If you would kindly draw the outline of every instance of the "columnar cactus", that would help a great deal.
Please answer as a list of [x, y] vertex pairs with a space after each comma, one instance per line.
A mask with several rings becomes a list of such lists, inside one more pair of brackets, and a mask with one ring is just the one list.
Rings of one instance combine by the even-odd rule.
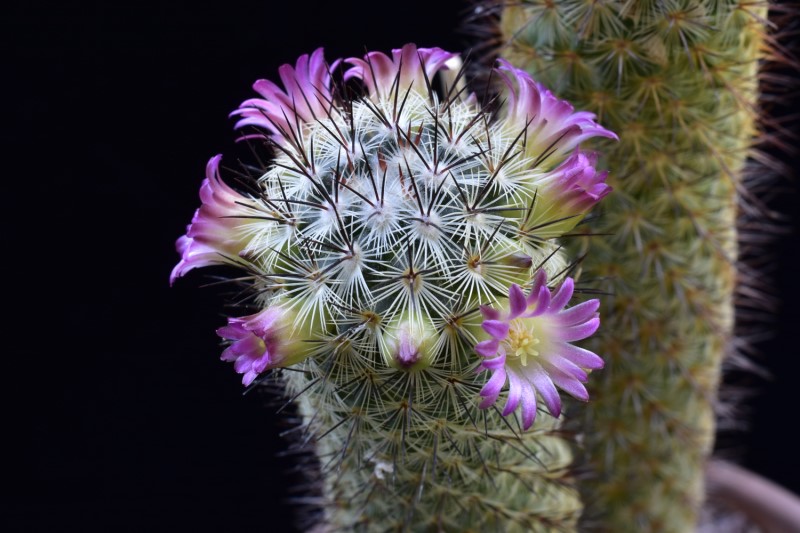
[[582, 508], [569, 471], [573, 452], [560, 431], [561, 400], [556, 387], [585, 402], [588, 374], [603, 367], [601, 356], [573, 344], [592, 335], [599, 326], [596, 298], [567, 307], [576, 289], [570, 274], [572, 265], [556, 239], [572, 232], [588, 210], [610, 192], [605, 173], [594, 169], [598, 155], [580, 150], [579, 144], [592, 137], [617, 138], [586, 112], [578, 112], [521, 71], [502, 61], [494, 73], [509, 89], [506, 100], [484, 107], [454, 84], [437, 93], [432, 86], [438, 71], [450, 67], [455, 54], [407, 45], [388, 56], [377, 52], [344, 61], [351, 66], [337, 79], [340, 62], [326, 63], [321, 49], [280, 70], [283, 87], [262, 79], [253, 86], [261, 97], [246, 101], [235, 113], [244, 139], [271, 150], [266, 166], [226, 184], [220, 173], [220, 156], [212, 158], [201, 191], [202, 204], [178, 247], [182, 259], [173, 272], [172, 281], [197, 267], [224, 263], [245, 270], [242, 282], [254, 313], [232, 318], [217, 333], [230, 344], [222, 354], [251, 388], [269, 376], [281, 376], [305, 419], [304, 434], [315, 444], [324, 480], [325, 524], [333, 529], [523, 531], [573, 528]]
[[698, 0], [646, 2], [565, 0], [560, 2], [526, 0], [500, 5], [498, 53], [580, 106], [593, 111], [621, 137], [609, 150], [605, 161], [615, 172], [609, 181], [617, 191], [604, 205], [602, 227], [612, 236], [589, 241], [582, 273], [590, 278], [607, 280], [603, 332], [590, 346], [608, 359], [606, 369], [590, 390], [594, 399], [577, 422], [584, 434], [586, 480], [580, 487], [587, 506], [584, 526], [611, 531], [691, 531], [702, 499], [704, 463], [713, 444], [716, 391], [732, 330], [737, 254], [736, 218], [739, 202], [747, 197], [740, 174], [756, 130], [754, 123], [758, 61], [764, 57], [766, 2]]

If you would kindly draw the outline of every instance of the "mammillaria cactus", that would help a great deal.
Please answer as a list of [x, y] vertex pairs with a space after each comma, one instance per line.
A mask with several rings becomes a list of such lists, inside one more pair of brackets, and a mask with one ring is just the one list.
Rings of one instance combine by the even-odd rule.
[[596, 171], [597, 155], [580, 149], [579, 144], [593, 137], [617, 138], [586, 111], [578, 111], [510, 63], [500, 62], [494, 74], [509, 90], [506, 100], [480, 103], [456, 83], [434, 91], [436, 73], [453, 65], [454, 53], [408, 44], [389, 55], [374, 51], [362, 57], [326, 63], [321, 49], [279, 69], [283, 87], [262, 79], [253, 86], [262, 97], [248, 100], [235, 112], [243, 139], [268, 152], [265, 165], [231, 173], [227, 184], [220, 171], [221, 156], [212, 157], [201, 190], [201, 205], [177, 247], [182, 259], [173, 271], [171, 281], [198, 267], [224, 263], [242, 269], [247, 316], [232, 317], [217, 333], [230, 344], [222, 354], [251, 388], [272, 377], [282, 379], [304, 418], [303, 433], [314, 443], [324, 482], [325, 525], [332, 528], [526, 531], [573, 528], [582, 508], [569, 469], [573, 452], [559, 430], [561, 403], [556, 387], [585, 402], [589, 373], [604, 366], [602, 356], [572, 344], [593, 334], [599, 325], [595, 298], [567, 307], [575, 291], [571, 262], [556, 239], [570, 234], [586, 213], [609, 192], [605, 172]]

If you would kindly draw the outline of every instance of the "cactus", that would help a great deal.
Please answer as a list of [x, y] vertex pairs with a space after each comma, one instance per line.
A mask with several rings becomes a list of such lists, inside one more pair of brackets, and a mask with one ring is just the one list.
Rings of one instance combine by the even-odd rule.
[[[574, 266], [556, 239], [570, 234], [583, 217], [609, 191], [605, 173], [594, 170], [598, 155], [581, 151], [578, 144], [594, 136], [617, 138], [586, 112], [577, 112], [521, 71], [502, 61], [494, 73], [508, 88], [507, 100], [481, 105], [460, 87], [461, 70], [440, 92], [432, 88], [436, 73], [453, 65], [455, 54], [408, 45], [388, 56], [375, 52], [345, 61], [351, 65], [340, 81], [334, 75], [341, 62], [325, 63], [321, 49], [280, 70], [284, 88], [263, 79], [253, 86], [261, 96], [247, 101], [235, 112], [245, 140], [271, 152], [266, 164], [245, 166], [223, 180], [220, 155], [211, 159], [201, 191], [202, 204], [177, 247], [182, 258], [172, 273], [172, 281], [193, 269], [223, 263], [243, 270], [241, 303], [255, 313], [232, 318], [216, 333], [230, 343], [222, 355], [252, 388], [269, 379], [281, 379], [304, 420], [302, 437], [314, 444], [324, 485], [321, 502], [326, 512], [322, 528], [372, 530], [543, 531], [573, 529], [582, 508], [570, 469], [573, 451], [561, 427], [561, 401], [556, 386], [578, 400], [589, 400], [583, 383], [604, 364], [597, 354], [571, 343], [590, 337], [599, 326], [597, 298], [565, 308], [576, 290], [570, 273]], [[353, 94], [353, 83], [363, 87], [364, 95]]]
[[609, 181], [617, 191], [604, 204], [601, 226], [612, 236], [583, 243], [588, 253], [582, 275], [603, 280], [610, 295], [603, 302], [604, 329], [590, 347], [608, 359], [606, 369], [590, 388], [594, 399], [574, 422], [584, 434], [581, 469], [589, 472], [580, 487], [586, 508], [583, 519], [584, 528], [615, 531], [692, 531], [703, 495], [702, 474], [714, 440], [717, 393], [721, 365], [730, 346], [733, 322], [733, 296], [737, 273], [736, 208], [754, 208], [740, 175], [754, 138], [758, 63], [765, 58], [766, 2], [672, 0], [655, 2], [565, 0], [560, 2], [528, 0], [494, 5], [500, 37], [495, 51], [579, 106], [597, 113], [601, 121], [620, 134], [620, 142], [607, 150], [605, 163], [615, 171]]

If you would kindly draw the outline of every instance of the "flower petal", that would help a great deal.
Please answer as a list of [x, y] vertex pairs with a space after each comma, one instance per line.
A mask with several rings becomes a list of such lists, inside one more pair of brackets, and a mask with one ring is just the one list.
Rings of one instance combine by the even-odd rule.
[[550, 304], [550, 308], [553, 310], [560, 310], [564, 308], [571, 298], [574, 291], [574, 282], [571, 277], [566, 278], [552, 298]]
[[574, 306], [557, 314], [557, 322], [563, 326], [570, 326], [577, 325], [586, 321], [593, 317], [599, 307], [600, 303], [598, 299], [592, 299]]
[[587, 372], [568, 360], [560, 357], [549, 357], [548, 359], [542, 361], [542, 365], [549, 374], [551, 374], [555, 371], [559, 372], [585, 383], [588, 379]]
[[221, 327], [216, 330], [217, 335], [224, 339], [233, 340], [240, 340], [251, 334], [239, 324], [233, 323], [231, 319], [229, 325]]
[[508, 318], [509, 320], [513, 320], [522, 314], [526, 310], [527, 306], [526, 298], [520, 286], [516, 284], [512, 284], [509, 291], [510, 314]]
[[250, 241], [241, 228], [245, 224], [244, 219], [253, 214], [253, 209], [246, 206], [248, 198], [226, 185], [220, 177], [218, 168], [222, 156], [218, 155], [210, 159], [206, 167], [206, 176], [200, 188], [201, 207], [196, 210], [185, 235], [176, 241], [176, 248], [181, 257], [180, 261], [172, 271], [170, 277], [170, 284], [193, 269], [211, 265], [228, 263], [240, 253]]
[[560, 416], [561, 410], [561, 403], [559, 395], [550, 377], [542, 368], [537, 365], [529, 365], [530, 371], [526, 372], [526, 376], [533, 384], [537, 391], [541, 396], [550, 413], [556, 418]]
[[504, 367], [506, 359], [505, 354], [501, 346], [500, 350], [500, 355], [497, 357], [484, 359], [481, 363], [480, 368], [484, 369], [493, 370]]
[[255, 379], [258, 375], [258, 373], [253, 371], [248, 371], [243, 375], [242, 382], [244, 386], [249, 386]]
[[247, 126], [254, 125], [267, 129], [271, 134], [272, 139], [281, 144], [287, 144], [292, 136], [296, 133], [297, 125], [326, 117], [332, 101], [330, 71], [336, 67], [337, 61], [329, 68], [325, 61], [323, 49], [319, 48], [310, 55], [306, 54], [299, 57], [295, 65], [285, 64], [278, 68], [283, 87], [269, 80], [258, 80], [252, 87], [263, 98], [254, 98], [246, 100], [230, 115], [242, 117], [234, 126], [238, 129]]
[[240, 355], [247, 355], [253, 357], [259, 357], [264, 353], [265, 347], [263, 340], [252, 333], [246, 337], [231, 344], [230, 348], [233, 353]]
[[[297, 334], [292, 331], [294, 313], [278, 304], [273, 304], [252, 315], [228, 318], [228, 324], [218, 329], [216, 334], [232, 343], [221, 353], [221, 360], [234, 363], [234, 370], [238, 373], [252, 372], [254, 376], [271, 368], [290, 366], [308, 356], [310, 352], [301, 346], [303, 341], [296, 338]], [[245, 381], [252, 382], [255, 377], [247, 376]]]
[[502, 412], [502, 416], [506, 416], [513, 412], [519, 405], [522, 394], [523, 384], [523, 380], [513, 371], [509, 371], [507, 374], [509, 382], [509, 392], [507, 401]]
[[535, 390], [530, 385], [523, 388], [521, 400], [522, 400], [522, 425], [524, 430], [530, 429], [536, 417], [536, 408], [537, 406]]
[[550, 377], [553, 383], [576, 399], [583, 401], [588, 401], [589, 397], [588, 392], [584, 386], [579, 380], [575, 379], [570, 376], [562, 374], [557, 371], [551, 373]]
[[575, 341], [584, 339], [590, 336], [598, 329], [600, 322], [600, 318], [593, 318], [582, 324], [567, 327], [557, 328], [556, 332], [559, 340], [567, 342]]
[[501, 315], [499, 311], [491, 307], [484, 305], [480, 305], [480, 311], [485, 319], [494, 320], [498, 320]]
[[549, 310], [550, 298], [550, 293], [549, 289], [545, 286], [540, 286], [539, 293], [536, 299], [536, 307], [532, 310], [525, 314], [524, 316], [530, 318], [534, 317], [539, 316], [545, 313]]
[[253, 332], [257, 335], [262, 337], [282, 318], [284, 311], [279, 307], [268, 307], [256, 314], [246, 318], [243, 323], [243, 327]]
[[238, 357], [234, 362], [234, 370], [238, 373], [242, 373], [247, 372], [252, 370], [252, 365], [253, 359], [247, 354]]
[[529, 307], [537, 303], [540, 293], [540, 289], [544, 286], [546, 289], [547, 276], [546, 272], [542, 269], [539, 269], [535, 275], [533, 281], [530, 295], [528, 297], [528, 305]]
[[479, 393], [485, 399], [479, 404], [479, 408], [486, 409], [495, 403], [506, 381], [506, 377], [507, 377], [505, 369], [501, 368], [493, 372], [491, 377], [484, 386]]
[[221, 360], [227, 362], [234, 362], [240, 356], [232, 351], [230, 346], [225, 349], [222, 353], [220, 357]]
[[595, 370], [603, 368], [605, 361], [596, 354], [586, 349], [566, 343], [559, 343], [555, 349], [555, 354], [562, 357], [583, 368]]
[[344, 61], [353, 66], [344, 73], [345, 81], [356, 77], [363, 82], [372, 98], [388, 98], [393, 93], [403, 94], [410, 89], [423, 94], [427, 94], [426, 79], [429, 83], [439, 70], [448, 68], [446, 62], [457, 55], [438, 48], [417, 48], [415, 44], [409, 43], [398, 49], [393, 49], [391, 58], [381, 52], [370, 52], [362, 58], [349, 58]]
[[271, 361], [270, 362], [269, 352], [265, 351], [263, 355], [252, 363], [252, 370], [258, 373], [264, 372], [267, 368]]
[[491, 357], [496, 356], [499, 345], [499, 341], [496, 339], [489, 339], [477, 343], [475, 347], [475, 351], [480, 355], [484, 357]]
[[509, 326], [508, 322], [503, 321], [499, 320], [485, 320], [482, 324], [482, 328], [490, 335], [496, 339], [502, 340], [506, 338], [508, 334], [509, 330]]

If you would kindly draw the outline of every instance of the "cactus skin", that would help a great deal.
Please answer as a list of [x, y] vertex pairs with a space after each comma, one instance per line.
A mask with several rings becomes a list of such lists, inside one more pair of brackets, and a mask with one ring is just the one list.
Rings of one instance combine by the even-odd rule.
[[585, 243], [590, 252], [582, 266], [584, 276], [606, 279], [610, 296], [603, 300], [604, 329], [590, 347], [609, 359], [602, 377], [589, 388], [593, 399], [578, 424], [585, 435], [584, 466], [591, 472], [579, 486], [586, 506], [582, 525], [589, 531], [692, 531], [703, 496], [703, 467], [714, 440], [714, 412], [721, 365], [729, 346], [733, 323], [733, 299], [737, 257], [736, 214], [743, 195], [741, 172], [756, 131], [754, 112], [757, 93], [757, 67], [764, 54], [766, 3], [729, 1], [604, 2], [526, 1], [500, 6], [502, 43], [497, 53], [530, 73], [581, 108], [595, 111], [606, 125], [620, 134], [620, 142], [606, 152], [616, 193], [605, 202], [601, 226], [614, 235]]

